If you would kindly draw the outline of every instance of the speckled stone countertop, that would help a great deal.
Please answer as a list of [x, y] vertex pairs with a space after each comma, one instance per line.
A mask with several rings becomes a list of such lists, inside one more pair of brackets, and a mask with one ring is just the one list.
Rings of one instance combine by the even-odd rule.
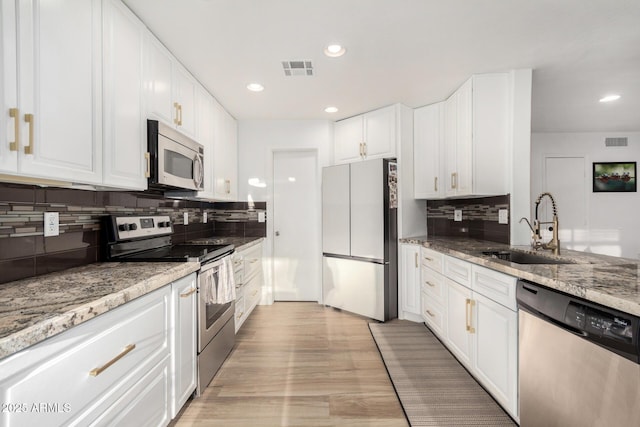
[[198, 270], [200, 264], [196, 262], [172, 263], [125, 263], [112, 262], [93, 264], [63, 271], [7, 283], [0, 285], [0, 359], [37, 343], [159, 288]]
[[[560, 257], [555, 257], [548, 251], [533, 251], [530, 246], [511, 246], [503, 244], [463, 238], [430, 238], [422, 236], [400, 239], [400, 243], [411, 243], [424, 246], [445, 254], [548, 287], [635, 315], [640, 316], [640, 265], [637, 260], [566, 250], [562, 250]], [[506, 249], [518, 250], [552, 258], [570, 261], [570, 264], [518, 264], [483, 255], [482, 251]]]

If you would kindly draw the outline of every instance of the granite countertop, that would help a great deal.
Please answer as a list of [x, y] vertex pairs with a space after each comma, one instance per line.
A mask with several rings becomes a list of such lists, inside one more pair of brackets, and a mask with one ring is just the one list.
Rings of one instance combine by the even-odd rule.
[[[562, 250], [560, 257], [555, 257], [548, 251], [535, 251], [529, 246], [510, 246], [505, 244], [462, 238], [428, 237], [421, 236], [401, 239], [400, 243], [411, 243], [430, 248], [442, 253], [554, 289], [594, 302], [635, 315], [640, 317], [640, 263], [636, 260], [568, 250]], [[572, 262], [568, 264], [518, 264], [484, 255], [482, 251], [507, 249], [517, 250]]]
[[93, 264], [63, 271], [7, 283], [0, 285], [0, 359], [10, 355], [93, 318], [136, 298], [157, 289], [198, 270], [200, 265], [196, 262], [173, 263], [143, 262], [128, 263], [110, 262]]

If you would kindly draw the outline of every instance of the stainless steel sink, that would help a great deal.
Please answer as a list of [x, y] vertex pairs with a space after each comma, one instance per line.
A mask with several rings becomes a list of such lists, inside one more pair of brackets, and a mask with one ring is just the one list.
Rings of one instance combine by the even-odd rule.
[[519, 251], [509, 250], [497, 250], [495, 251], [483, 251], [482, 254], [490, 257], [500, 259], [514, 263], [521, 264], [572, 264], [575, 262], [547, 257]]

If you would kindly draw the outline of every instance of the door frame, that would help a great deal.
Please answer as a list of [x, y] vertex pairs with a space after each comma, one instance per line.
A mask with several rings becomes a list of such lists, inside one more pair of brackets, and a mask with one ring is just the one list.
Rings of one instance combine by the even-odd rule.
[[[267, 222], [267, 238], [271, 240], [269, 246], [271, 256], [268, 265], [268, 278], [266, 285], [267, 294], [263, 296], [265, 304], [273, 304], [275, 300], [275, 233], [274, 224], [275, 218], [274, 214], [275, 194], [275, 170], [274, 166], [275, 162], [275, 155], [282, 153], [313, 153], [315, 157], [317, 186], [316, 191], [316, 205], [321, 208], [322, 171], [320, 166], [319, 151], [317, 148], [269, 148], [268, 170], [267, 172], [271, 182], [270, 188], [268, 193], [271, 203], [267, 203]], [[319, 220], [315, 231], [318, 243], [318, 251], [319, 255], [317, 259], [319, 273], [322, 274], [322, 214], [320, 210], [318, 217]], [[318, 303], [322, 304], [322, 277], [318, 277]]]

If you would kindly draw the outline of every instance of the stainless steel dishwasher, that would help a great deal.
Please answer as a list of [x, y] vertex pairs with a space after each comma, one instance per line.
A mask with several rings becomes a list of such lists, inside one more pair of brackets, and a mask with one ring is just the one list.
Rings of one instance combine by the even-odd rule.
[[523, 427], [559, 427], [586, 426], [627, 427], [640, 425], [640, 399], [639, 330], [640, 322], [638, 317], [618, 311], [526, 281], [520, 280], [517, 285], [517, 296], [519, 311], [519, 372], [520, 394], [520, 422]]

